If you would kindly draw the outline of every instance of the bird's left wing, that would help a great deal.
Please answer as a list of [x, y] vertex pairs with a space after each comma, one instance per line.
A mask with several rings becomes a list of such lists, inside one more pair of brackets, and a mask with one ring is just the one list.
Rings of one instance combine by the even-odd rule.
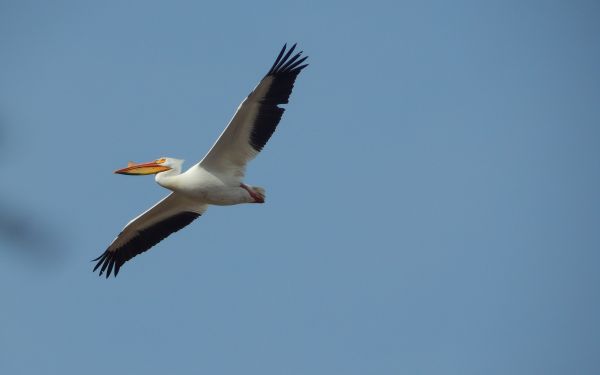
[[171, 234], [181, 229], [189, 224], [202, 214], [207, 208], [207, 204], [196, 203], [176, 193], [172, 193], [151, 208], [136, 218], [129, 222], [101, 256], [93, 260], [97, 262], [94, 271], [100, 268], [99, 276], [106, 272], [107, 279], [113, 270], [116, 277], [121, 266], [127, 261], [139, 254], [146, 251]]
[[308, 64], [303, 64], [307, 57], [301, 57], [302, 51], [292, 56], [296, 46], [295, 43], [287, 52], [285, 44], [270, 70], [238, 108], [233, 118], [205, 157], [197, 165], [212, 172], [229, 175], [240, 181], [243, 177], [247, 162], [254, 158], [263, 148], [277, 127], [285, 110], [281, 105], [288, 103], [295, 81], [299, 74]]

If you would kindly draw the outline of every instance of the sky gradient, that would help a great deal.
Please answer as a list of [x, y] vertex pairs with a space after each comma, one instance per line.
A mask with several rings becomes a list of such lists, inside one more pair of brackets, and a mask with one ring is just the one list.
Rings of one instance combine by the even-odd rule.
[[[205, 3], [189, 1], [0, 1], [0, 247], [0, 374], [299, 374], [600, 374], [600, 104], [600, 4], [594, 1], [386, 2], [329, 1], [284, 3], [271, 1]], [[301, 73], [278, 131], [248, 170], [246, 182], [267, 188], [267, 204], [209, 208], [203, 217], [124, 266], [116, 279], [97, 278], [89, 261], [102, 253], [124, 224], [167, 194], [151, 178], [112, 175], [130, 160], [141, 162], [164, 156], [186, 159], [189, 167], [205, 154], [242, 100], [266, 73], [284, 42], [297, 42], [311, 65]]]

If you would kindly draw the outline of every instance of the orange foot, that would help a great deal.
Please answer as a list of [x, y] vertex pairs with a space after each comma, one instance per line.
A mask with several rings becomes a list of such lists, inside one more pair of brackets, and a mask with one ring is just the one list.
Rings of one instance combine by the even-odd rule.
[[254, 203], [264, 203], [265, 201], [265, 190], [259, 187], [252, 187], [252, 188], [242, 183], [240, 186], [241, 187], [247, 191], [254, 200]]

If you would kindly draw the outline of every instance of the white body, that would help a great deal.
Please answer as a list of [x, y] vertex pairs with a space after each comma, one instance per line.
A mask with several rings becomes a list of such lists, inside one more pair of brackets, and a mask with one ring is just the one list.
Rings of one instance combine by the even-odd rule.
[[183, 160], [171, 158], [162, 158], [154, 162], [142, 164], [132, 164], [116, 173], [131, 174], [147, 174], [156, 173], [155, 182], [173, 192], [151, 208], [128, 223], [103, 254], [96, 259], [97, 263], [94, 270], [100, 267], [100, 275], [106, 271], [107, 278], [113, 269], [115, 276], [124, 262], [147, 250], [174, 232], [188, 225], [205, 211], [209, 205], [232, 205], [244, 203], [264, 203], [264, 188], [245, 185], [242, 181], [247, 163], [258, 154], [269, 139], [277, 126], [284, 111], [279, 105], [287, 103], [297, 76], [307, 64], [301, 65], [306, 58], [300, 58], [301, 52], [291, 57], [295, 45], [286, 52], [285, 45], [270, 70], [238, 108], [232, 119], [211, 149], [201, 161], [182, 173]]
[[[241, 182], [231, 176], [211, 172], [199, 165], [196, 165], [181, 174], [174, 169], [157, 174], [155, 179], [158, 184], [166, 188], [195, 202], [214, 205], [233, 205], [243, 203], [253, 203], [255, 200], [248, 191], [240, 186]], [[253, 188], [260, 191], [260, 188]]]

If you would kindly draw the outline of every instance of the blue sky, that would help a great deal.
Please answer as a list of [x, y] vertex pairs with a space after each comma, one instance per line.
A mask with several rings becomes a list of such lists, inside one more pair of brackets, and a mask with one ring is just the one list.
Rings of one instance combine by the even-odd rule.
[[[383, 2], [328, 1], [287, 3], [268, 1], [206, 3], [189, 1], [5, 1], [0, 2], [0, 229], [0, 372], [8, 374], [165, 374], [596, 374], [600, 372], [600, 299], [598, 295], [600, 254], [600, 6], [594, 1], [552, 2]], [[312, 63], [299, 78], [280, 127], [261, 155], [250, 166], [246, 182], [267, 188], [267, 204], [211, 208], [201, 219], [123, 267], [118, 278], [107, 280], [92, 274], [90, 260], [100, 254], [127, 221], [166, 194], [151, 178], [118, 176], [111, 172], [133, 161], [148, 161], [164, 155], [186, 159], [188, 166], [203, 157], [242, 100], [268, 69], [284, 42], [298, 42]]]

